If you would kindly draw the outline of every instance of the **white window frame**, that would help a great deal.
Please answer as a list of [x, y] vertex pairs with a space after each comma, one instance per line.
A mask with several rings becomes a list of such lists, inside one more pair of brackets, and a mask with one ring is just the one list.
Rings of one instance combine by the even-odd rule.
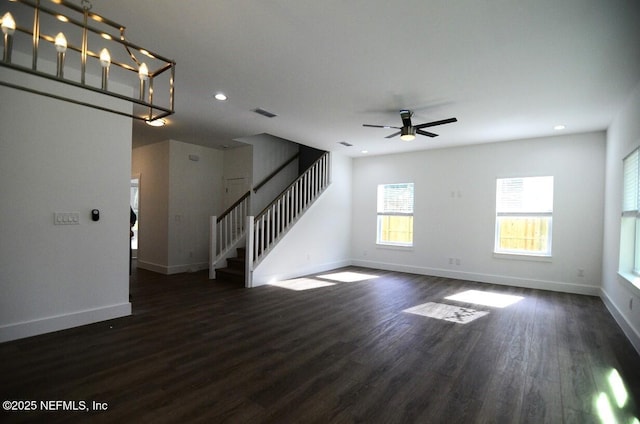
[[[411, 242], [407, 243], [382, 240], [382, 218], [386, 216], [407, 216], [414, 217], [415, 184], [413, 183], [402, 182], [404, 183], [397, 183], [379, 184], [377, 188], [377, 219], [376, 240], [376, 244], [382, 246], [409, 247], [413, 247], [414, 241], [414, 236], [413, 225], [412, 228], [412, 233]], [[410, 204], [407, 204], [400, 208], [402, 211], [397, 210], [385, 209], [384, 204], [384, 199], [382, 198], [385, 187], [394, 186], [403, 186], [401, 185], [411, 186], [411, 195]]]
[[637, 148], [623, 159], [623, 199], [620, 232], [619, 273], [631, 281], [635, 286], [637, 283], [637, 277], [640, 276], [640, 148]]
[[[494, 254], [498, 256], [502, 255], [514, 257], [520, 256], [534, 258], [552, 258], [553, 212], [554, 176], [529, 176], [527, 177], [518, 177], [496, 178], [496, 212], [495, 229]], [[542, 251], [534, 251], [519, 249], [506, 249], [500, 247], [500, 222], [502, 218], [548, 218], [548, 233], [546, 250]], [[523, 205], [519, 207], [516, 205], [510, 206], [501, 197], [500, 189], [501, 187], [501, 181], [516, 180], [523, 180], [523, 185], [525, 184], [524, 180], [528, 180], [533, 181], [533, 179], [550, 179], [551, 191], [545, 205]], [[531, 192], [528, 198], [526, 193], [523, 193], [522, 198], [517, 199], [525, 204], [531, 204]]]

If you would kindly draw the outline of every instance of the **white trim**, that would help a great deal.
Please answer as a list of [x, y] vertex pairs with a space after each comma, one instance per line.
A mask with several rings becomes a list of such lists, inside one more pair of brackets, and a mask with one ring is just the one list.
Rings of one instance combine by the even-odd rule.
[[550, 255], [541, 255], [518, 253], [511, 253], [497, 252], [493, 252], [493, 257], [497, 259], [518, 260], [524, 261], [545, 262], [553, 262], [553, 257]]
[[368, 268], [410, 273], [478, 282], [510, 286], [561, 292], [585, 295], [599, 296], [600, 292], [600, 287], [587, 285], [545, 280], [531, 279], [510, 276], [467, 272], [447, 269], [431, 268], [404, 265], [389, 263], [384, 263], [373, 261], [355, 260], [351, 262], [354, 265]]
[[138, 259], [136, 264], [138, 268], [147, 270], [163, 274], [168, 275], [168, 268], [166, 265], [162, 265], [154, 263], [143, 261], [139, 259]]
[[618, 271], [618, 276], [623, 280], [622, 284], [627, 286], [630, 291], [632, 291], [635, 296], [640, 296], [640, 276], [636, 275], [637, 274], [622, 271]]
[[209, 268], [208, 262], [204, 262], [191, 264], [186, 264], [174, 265], [170, 266], [137, 260], [137, 268], [143, 269], [159, 273], [166, 275], [170, 275], [179, 273], [194, 272], [204, 270]]
[[111, 305], [100, 308], [86, 310], [23, 322], [0, 326], [0, 343], [71, 328], [122, 317], [131, 315], [131, 303], [127, 302], [121, 304]]
[[632, 326], [610, 298], [604, 289], [600, 289], [600, 296], [605, 306], [616, 322], [623, 331], [627, 338], [634, 347], [636, 351], [640, 354], [640, 333], [636, 330]]

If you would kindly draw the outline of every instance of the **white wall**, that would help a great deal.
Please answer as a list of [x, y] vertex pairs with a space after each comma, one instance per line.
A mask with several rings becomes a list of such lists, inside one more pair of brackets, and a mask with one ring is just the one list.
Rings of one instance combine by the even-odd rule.
[[[140, 209], [138, 267], [166, 274], [200, 270], [208, 268], [208, 257], [209, 217], [218, 214], [224, 210], [222, 200], [223, 151], [173, 140], [161, 142], [133, 149], [132, 174], [140, 174]], [[190, 155], [197, 156], [198, 161], [190, 160]]]
[[[0, 215], [0, 342], [81, 325], [130, 314], [128, 264], [129, 246], [129, 199], [132, 119], [0, 86]], [[79, 225], [54, 225], [53, 212], [79, 212]], [[91, 102], [111, 102], [103, 96], [93, 94], [82, 97]], [[45, 89], [54, 83], [46, 81], [33, 81], [26, 84], [32, 87], [36, 84]], [[93, 208], [100, 209], [100, 220], [94, 223], [90, 218]], [[8, 80], [8, 76], [2, 72], [1, 79]]]
[[296, 223], [293, 227], [256, 268], [253, 274], [253, 285], [257, 286], [272, 282], [337, 268], [350, 264], [351, 176], [351, 159], [336, 153], [331, 153], [331, 184]]
[[164, 142], [146, 145], [133, 149], [131, 174], [140, 176], [139, 193], [138, 242], [137, 265], [142, 268], [161, 272], [165, 271], [169, 260], [168, 246], [169, 242], [168, 234], [169, 182], [169, 169], [170, 151], [169, 140]]
[[[259, 134], [236, 140], [252, 145], [253, 159], [252, 188], [260, 183], [275, 170], [297, 153], [299, 148], [298, 144], [284, 139], [267, 134]], [[278, 195], [291, 183], [298, 177], [298, 161], [293, 161], [283, 170], [265, 185], [252, 195], [250, 208], [253, 214], [257, 214], [261, 211]]]
[[[590, 133], [417, 152], [403, 154], [355, 159], [353, 167], [352, 253], [355, 265], [494, 283], [580, 293], [598, 294], [600, 285], [603, 224], [603, 189], [605, 142], [605, 133]], [[553, 256], [552, 261], [514, 260], [494, 257], [496, 177], [554, 175]], [[376, 190], [378, 183], [415, 182], [414, 247], [409, 250], [376, 246]], [[578, 277], [578, 269], [583, 270], [584, 277]]]
[[[224, 211], [222, 198], [223, 166], [224, 152], [216, 149], [170, 140], [168, 229], [169, 240], [168, 274], [208, 269], [210, 216], [217, 215]], [[191, 160], [189, 155], [195, 155], [199, 160]]]
[[[252, 151], [253, 147], [250, 145], [224, 150], [223, 171], [223, 179], [244, 179], [245, 183], [245, 194], [249, 189], [253, 180], [252, 160]], [[225, 197], [223, 192], [223, 209], [225, 210], [231, 206], [238, 198], [229, 198]]]
[[640, 83], [630, 96], [629, 100], [607, 131], [606, 170], [606, 185], [604, 225], [604, 245], [603, 256], [602, 297], [609, 310], [637, 349], [640, 353], [640, 290], [618, 275], [618, 264], [620, 241], [620, 224], [622, 205], [622, 195], [623, 179], [622, 162], [623, 158], [640, 145]]

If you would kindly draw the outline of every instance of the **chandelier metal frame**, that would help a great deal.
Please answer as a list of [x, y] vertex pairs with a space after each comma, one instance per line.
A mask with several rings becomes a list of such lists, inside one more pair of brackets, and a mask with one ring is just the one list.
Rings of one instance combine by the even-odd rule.
[[[163, 118], [174, 113], [174, 86], [176, 62], [128, 41], [125, 36], [126, 27], [91, 11], [92, 5], [88, 0], [83, 0], [79, 6], [66, 0], [51, 0], [52, 5], [43, 6], [43, 0], [4, 0], [10, 3], [19, 3], [34, 10], [31, 28], [15, 22], [12, 15], [8, 12], [1, 17], [4, 49], [0, 67], [48, 79], [122, 100], [132, 104], [130, 113], [108, 105], [109, 102], [93, 103], [66, 95], [45, 91], [0, 78], [0, 85], [49, 97], [149, 122]], [[137, 97], [125, 95], [109, 89], [109, 69], [113, 66], [138, 74], [138, 84]], [[78, 28], [81, 32], [81, 45], [68, 44], [62, 32], [55, 36], [41, 28], [44, 14], [52, 16], [63, 23]], [[26, 34], [31, 37], [31, 67], [12, 62], [13, 37], [15, 32]], [[57, 64], [55, 73], [44, 72], [39, 66], [41, 43], [50, 43], [55, 46], [57, 53]], [[89, 49], [89, 33], [97, 34], [111, 49], [124, 48], [130, 64], [122, 60], [112, 60], [106, 46], [100, 53]], [[80, 53], [79, 80], [64, 76], [66, 50], [74, 51]], [[97, 87], [87, 82], [87, 64], [92, 60], [99, 61], [102, 69], [101, 84]], [[156, 99], [160, 93], [159, 87], [169, 91], [163, 94], [166, 104], [157, 104]], [[137, 57], [143, 58], [154, 63], [151, 69]], [[158, 77], [168, 72], [168, 82], [165, 74], [160, 80]]]

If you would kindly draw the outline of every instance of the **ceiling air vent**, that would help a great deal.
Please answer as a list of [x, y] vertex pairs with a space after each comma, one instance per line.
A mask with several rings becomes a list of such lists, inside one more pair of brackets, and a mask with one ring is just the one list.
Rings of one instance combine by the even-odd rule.
[[347, 147], [352, 147], [353, 145], [345, 141], [342, 141], [337, 143]]
[[264, 116], [270, 118], [276, 117], [277, 115], [261, 108], [257, 108], [252, 111], [256, 113]]

